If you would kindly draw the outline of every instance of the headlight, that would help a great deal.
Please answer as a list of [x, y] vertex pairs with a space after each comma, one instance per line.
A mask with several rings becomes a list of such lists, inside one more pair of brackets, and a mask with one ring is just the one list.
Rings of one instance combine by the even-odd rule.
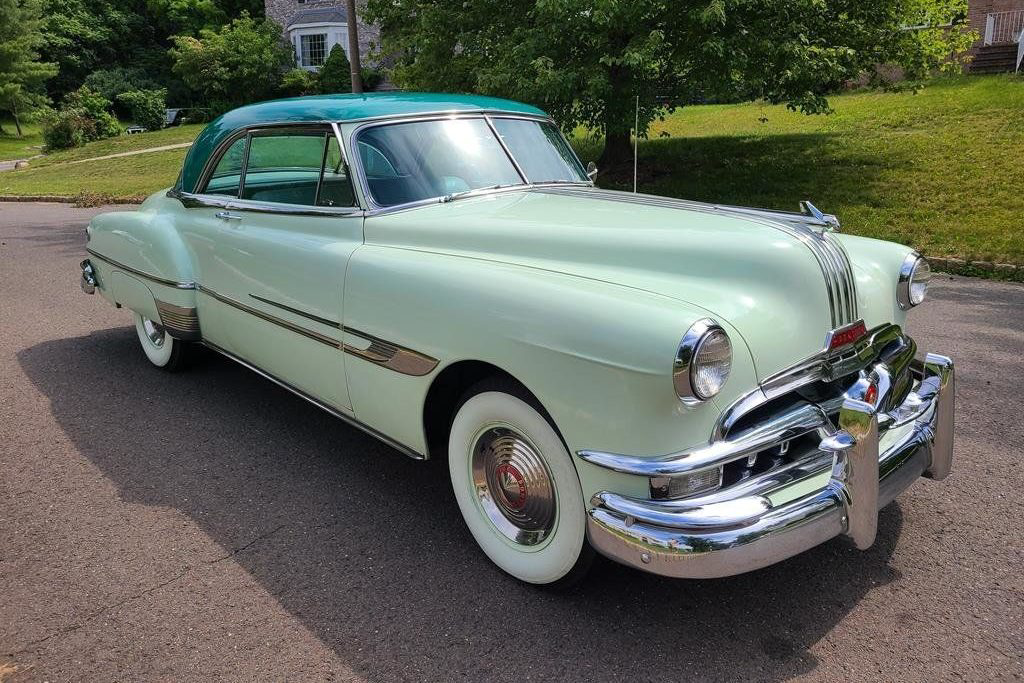
[[732, 354], [731, 343], [727, 333], [713, 320], [705, 318], [696, 322], [685, 334], [678, 348], [673, 369], [673, 379], [676, 392], [680, 399], [687, 403], [694, 403], [710, 399], [720, 391], [728, 378], [731, 368]]
[[899, 306], [904, 310], [918, 305], [924, 301], [928, 284], [931, 278], [931, 271], [930, 266], [924, 258], [915, 253], [910, 253], [901, 266], [897, 288], [897, 299]]

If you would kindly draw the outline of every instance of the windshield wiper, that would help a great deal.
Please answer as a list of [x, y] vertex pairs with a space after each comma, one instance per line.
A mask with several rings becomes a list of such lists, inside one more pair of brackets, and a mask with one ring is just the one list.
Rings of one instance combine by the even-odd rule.
[[496, 185], [470, 189], [448, 194], [441, 197], [440, 199], [440, 203], [445, 203], [467, 196], [477, 193], [486, 191], [519, 186], [519, 184], [496, 184]]

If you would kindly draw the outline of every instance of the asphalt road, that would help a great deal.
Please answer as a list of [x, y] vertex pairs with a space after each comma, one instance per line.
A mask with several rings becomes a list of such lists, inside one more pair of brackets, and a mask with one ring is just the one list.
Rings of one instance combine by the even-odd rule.
[[53, 205], [0, 205], [0, 679], [41, 681], [390, 680], [546, 681], [563, 680], [1015, 680], [1024, 677], [1024, 555], [1022, 551], [1024, 287], [943, 276], [908, 325], [922, 348], [950, 354], [959, 365], [955, 474], [943, 483], [922, 480], [881, 513], [878, 542], [865, 553], [838, 539], [781, 564], [744, 576], [712, 581], [672, 581], [602, 562], [576, 593], [560, 594], [521, 585], [492, 568], [464, 529], [441, 467], [412, 461], [225, 359], [206, 353], [190, 372], [171, 376], [151, 368], [143, 358], [127, 313], [81, 293], [77, 283], [88, 211]]

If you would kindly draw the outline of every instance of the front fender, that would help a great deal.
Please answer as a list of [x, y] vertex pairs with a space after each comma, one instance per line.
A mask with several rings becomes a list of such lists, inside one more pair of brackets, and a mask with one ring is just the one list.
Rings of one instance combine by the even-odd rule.
[[[366, 244], [352, 256], [346, 281], [344, 311], [346, 325], [440, 359], [439, 369], [459, 360], [481, 360], [506, 370], [536, 395], [555, 421], [571, 452], [586, 449], [659, 455], [706, 442], [721, 411], [713, 400], [692, 408], [683, 405], [676, 396], [671, 379], [672, 362], [684, 331], [708, 312], [649, 292], [554, 272], [472, 258]], [[346, 372], [356, 417], [374, 428], [421, 450], [426, 446], [420, 417], [431, 378], [401, 375], [355, 357], [346, 357]], [[753, 382], [753, 363], [737, 332], [720, 320], [733, 337], [737, 362], [731, 382]], [[647, 483], [633, 481], [615, 490], [628, 490]]]

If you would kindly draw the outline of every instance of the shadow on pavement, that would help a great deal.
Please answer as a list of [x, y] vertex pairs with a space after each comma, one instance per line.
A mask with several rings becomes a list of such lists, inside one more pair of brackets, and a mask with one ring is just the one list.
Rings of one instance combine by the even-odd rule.
[[898, 501], [882, 512], [877, 545], [862, 554], [840, 539], [773, 567], [744, 576], [708, 581], [672, 581], [600, 561], [587, 581], [573, 593], [561, 594], [522, 585], [497, 571], [477, 549], [460, 519], [442, 466], [412, 461], [232, 362], [205, 351], [189, 371], [172, 376], [151, 368], [143, 358], [132, 329], [125, 327], [39, 344], [18, 354], [26, 375], [50, 400], [54, 416], [79, 450], [116, 484], [126, 501], [174, 508], [189, 516], [292, 614], [354, 669], [370, 680], [509, 679], [687, 678], [783, 680], [817, 667], [809, 648], [824, 638], [872, 587], [900, 578], [888, 562], [903, 523]]

